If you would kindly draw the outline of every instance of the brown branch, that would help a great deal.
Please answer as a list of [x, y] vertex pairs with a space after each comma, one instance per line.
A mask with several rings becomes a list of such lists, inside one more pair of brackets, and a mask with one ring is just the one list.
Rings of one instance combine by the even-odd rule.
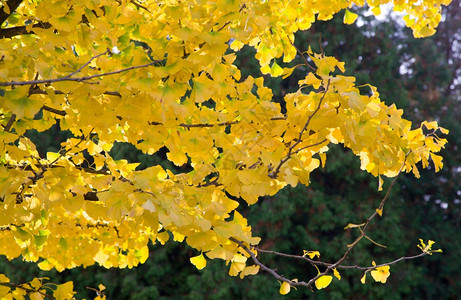
[[155, 64], [161, 61], [153, 61], [146, 64], [135, 66], [130, 67], [114, 71], [87, 76], [74, 78], [71, 78], [67, 76], [53, 79], [36, 80], [26, 81], [18, 81], [4, 82], [0, 82], [0, 86], [21, 86], [28, 85], [45, 84], [49, 84], [57, 82], [70, 81], [76, 82], [93, 83], [98, 83], [96, 82], [87, 82], [89, 80], [100, 77], [108, 76], [125, 72], [136, 69], [144, 68]]
[[[419, 253], [421, 254], [410, 256], [404, 256], [392, 261], [374, 266], [364, 267], [357, 265], [339, 265], [334, 268], [341, 269], [351, 269], [364, 270], [364, 271], [368, 270], [372, 270], [376, 268], [388, 265], [392, 265], [404, 260], [409, 260], [418, 258], [430, 254], [426, 252]], [[306, 261], [307, 262], [316, 265], [328, 267], [333, 265], [333, 263], [329, 263], [315, 260], [309, 258], [305, 256], [288, 254], [275, 251], [262, 249], [258, 247], [251, 247], [254, 249], [258, 251], [258, 252], [276, 255], [279, 256]]]
[[[372, 270], [382, 266], [391, 265], [404, 260], [408, 260], [418, 258], [430, 254], [425, 252], [414, 256], [405, 256], [393, 261], [370, 267], [362, 267], [357, 265], [347, 266], [342, 266], [341, 264], [348, 256], [351, 251], [366, 234], [366, 229], [370, 223], [378, 213], [376, 211], [369, 217], [367, 219], [363, 226], [363, 229], [360, 230], [361, 234], [352, 244], [348, 245], [347, 249], [340, 259], [339, 259], [334, 263], [329, 263], [313, 260], [303, 256], [286, 254], [274, 251], [260, 249], [250, 245], [251, 248], [263, 253], [268, 253], [280, 256], [285, 257], [303, 260], [315, 265], [321, 265], [326, 267], [325, 272], [319, 272], [319, 274], [312, 278], [307, 282], [302, 281], [297, 282], [287, 279], [272, 269], [266, 266], [259, 261], [256, 256], [243, 242], [232, 237], [228, 238], [239, 245], [243, 250], [249, 254], [254, 262], [263, 270], [270, 273], [272, 275], [278, 280], [286, 282], [292, 286], [303, 286], [312, 287], [312, 286], [318, 278], [327, 274], [334, 268], [367, 270]], [[409, 151], [405, 156], [405, 158], [399, 171], [390, 185], [385, 196], [384, 196], [379, 205], [379, 209], [383, 208], [385, 203], [389, 196], [391, 190], [402, 171], [406, 163], [406, 161], [411, 151]]]
[[66, 112], [64, 111], [55, 109], [45, 105], [42, 108], [42, 109], [53, 113], [58, 115], [65, 116], [66, 114]]
[[311, 66], [305, 57], [303, 52], [302, 52], [295, 46], [294, 42], [292, 42], [292, 46], [296, 49], [298, 53], [302, 58], [304, 60], [304, 64], [307, 66], [314, 72], [316, 71], [315, 67]]
[[[130, 3], [134, 5], [139, 9], [143, 9], [149, 12], [150, 12], [148, 8], [142, 5], [134, 0], [131, 0]], [[119, 2], [117, 3], [122, 4], [122, 1], [120, 0], [116, 0], [116, 2]]]
[[10, 118], [8, 122], [4, 127], [4, 131], [8, 132], [10, 131], [12, 126], [16, 119], [16, 114], [13, 113]]
[[320, 145], [328, 140], [326, 139], [325, 139], [321, 141], [316, 143], [305, 146], [300, 148], [293, 152], [292, 153], [292, 154], [296, 154], [303, 150], [308, 148], [313, 147]]
[[232, 237], [228, 239], [236, 243], [246, 252], [250, 255], [255, 264], [259, 266], [261, 270], [265, 271], [269, 273], [277, 279], [288, 283], [293, 286], [298, 285], [306, 285], [306, 283], [301, 281], [302, 282], [297, 282], [290, 280], [286, 278], [282, 275], [279, 275], [275, 270], [270, 268], [263, 264], [259, 261], [254, 253], [242, 242]]
[[316, 113], [320, 110], [322, 103], [328, 91], [330, 85], [330, 81], [329, 79], [326, 87], [320, 99], [319, 103], [316, 108], [308, 118], [308, 119], [299, 133], [298, 139], [297, 140], [294, 144], [289, 147], [287, 155], [281, 160], [275, 170], [269, 173], [269, 177], [274, 178], [276, 178], [283, 164], [289, 160], [293, 154], [295, 154], [293, 149], [299, 144], [302, 142], [302, 137], [304, 133], [309, 125], [311, 120]]
[[[34, 30], [28, 31], [27, 30], [27, 26], [16, 26], [18, 27], [14, 27], [4, 28], [0, 29], [0, 39], [9, 38], [11, 38], [18, 35], [35, 34]], [[38, 23], [33, 25], [32, 28], [36, 28], [47, 29], [51, 27], [52, 26], [50, 23], [46, 22], [44, 23]]]
[[[369, 225], [378, 213], [376, 209], [371, 216], [367, 218], [365, 224], [364, 224], [360, 234], [353, 243], [348, 245], [346, 250], [342, 257], [333, 264], [327, 267], [326, 270], [310, 280], [309, 283], [313, 283], [317, 279], [322, 276], [328, 273], [332, 269], [337, 267], [347, 258], [349, 254], [352, 250], [360, 241], [366, 234], [366, 230]], [[402, 171], [404, 167], [409, 154], [411, 153], [411, 149], [405, 156], [405, 158], [397, 174], [387, 190], [386, 194], [381, 201], [379, 205], [379, 209], [382, 209], [389, 195], [391, 190]]]
[[[38, 94], [47, 95], [47, 92], [38, 88], [39, 87], [34, 87], [30, 90], [29, 94], [31, 95], [34, 94]], [[121, 95], [119, 92], [113, 91], [106, 91], [101, 94], [107, 95], [121, 97]], [[56, 95], [65, 95], [70, 94], [58, 90], [54, 90], [53, 93]]]
[[5, 3], [8, 7], [10, 12], [9, 14], [5, 12], [4, 8], [3, 6], [0, 10], [0, 27], [5, 22], [12, 13], [16, 11], [16, 10], [23, 1], [24, 0], [9, 0]]
[[41, 290], [37, 290], [30, 288], [28, 288], [22, 285], [9, 282], [0, 282], [0, 285], [3, 286], [11, 288], [21, 289], [27, 292], [27, 294], [38, 293], [42, 295], [44, 297], [50, 299], [57, 299], [50, 295], [49, 295], [45, 292], [39, 291]]
[[80, 67], [80, 68], [64, 77], [65, 78], [69, 78], [74, 75], [78, 73], [84, 68], [90, 64], [93, 60], [101, 56], [105, 55], [110, 52], [110, 50], [106, 50], [105, 52], [98, 54], [92, 57], [84, 64]]

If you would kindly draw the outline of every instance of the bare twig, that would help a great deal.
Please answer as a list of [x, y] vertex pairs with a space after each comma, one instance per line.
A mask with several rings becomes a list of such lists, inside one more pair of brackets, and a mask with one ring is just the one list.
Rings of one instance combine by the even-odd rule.
[[[423, 252], [419, 254], [412, 256], [404, 256], [392, 261], [380, 264], [375, 266], [371, 266], [365, 267], [357, 265], [339, 265], [334, 268], [340, 269], [351, 269], [364, 270], [364, 271], [368, 270], [372, 270], [378, 267], [395, 264], [401, 261], [414, 259], [422, 257], [430, 253]], [[316, 265], [328, 267], [333, 265], [333, 263], [329, 263], [315, 260], [309, 258], [305, 256], [288, 254], [275, 251], [262, 249], [258, 247], [251, 247], [259, 252], [264, 253], [271, 254], [283, 257], [306, 261], [307, 262]]]
[[[368, 271], [384, 266], [395, 264], [401, 261], [413, 259], [425, 256], [430, 253], [425, 252], [412, 256], [404, 256], [396, 260], [378, 265], [365, 267], [356, 265], [341, 265], [343, 261], [347, 258], [352, 249], [356, 246], [363, 237], [366, 237], [366, 230], [369, 224], [378, 213], [376, 210], [370, 217], [368, 217], [360, 230], [361, 234], [359, 236], [353, 243], [348, 245], [347, 249], [343, 255], [334, 263], [328, 263], [311, 259], [304, 256], [287, 254], [258, 248], [253, 246], [246, 246], [243, 242], [231, 237], [230, 240], [238, 244], [243, 250], [249, 254], [254, 262], [264, 271], [268, 272], [278, 280], [286, 282], [292, 286], [303, 286], [312, 287], [316, 280], [330, 272], [333, 268], [350, 269], [355, 269]], [[262, 253], [266, 253], [305, 261], [314, 265], [318, 265], [326, 267], [325, 272], [319, 272], [319, 274], [312, 278], [307, 282], [302, 281], [298, 282], [290, 280], [279, 274], [275, 270], [268, 267], [261, 263], [257, 258], [255, 254], [249, 247]], [[411, 151], [409, 151], [406, 155], [401, 167], [400, 168], [398, 173], [388, 188], [387, 192], [379, 204], [379, 208], [382, 209], [389, 196], [391, 190], [404, 167], [407, 159]]]
[[[379, 213], [375, 210], [371, 216], [367, 218], [365, 223], [361, 229], [361, 232], [354, 242], [348, 245], [346, 250], [340, 259], [339, 259], [334, 263], [326, 268], [326, 270], [310, 280], [309, 282], [315, 282], [315, 280], [324, 275], [334, 268], [338, 267], [348, 256], [352, 250], [360, 241], [366, 234], [366, 230], [371, 222], [375, 217]], [[387, 190], [386, 194], [381, 201], [379, 207], [381, 210], [389, 196], [391, 190], [402, 171], [404, 167], [409, 154], [412, 152], [410, 150], [405, 156], [405, 158], [397, 174], [394, 179], [391, 183]]]

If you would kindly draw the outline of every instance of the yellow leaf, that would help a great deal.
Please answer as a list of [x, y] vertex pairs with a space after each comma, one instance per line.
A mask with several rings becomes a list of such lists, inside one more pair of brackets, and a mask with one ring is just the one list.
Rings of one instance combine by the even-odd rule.
[[30, 282], [29, 283], [35, 290], [39, 289], [42, 285], [42, 282], [37, 278], [35, 278]]
[[281, 284], [280, 291], [279, 289], [280, 294], [285, 295], [289, 293], [291, 288], [290, 284], [286, 282], [284, 282]]
[[273, 77], [277, 77], [282, 75], [283, 74], [283, 70], [274, 60], [274, 62], [271, 68], [271, 72], [270, 72], [272, 76]]
[[46, 154], [47, 160], [50, 160], [48, 161], [53, 162], [58, 159], [61, 155], [58, 153], [51, 152], [47, 152]]
[[196, 266], [196, 268], [200, 270], [204, 268], [206, 265], [206, 260], [202, 253], [199, 255], [195, 257], [190, 258], [191, 263]]
[[11, 14], [10, 9], [7, 2], [6, 1], [2, 1], [3, 7], [3, 11], [8, 15], [10, 15]]
[[[11, 290], [10, 288], [6, 286], [0, 285], [0, 297], [7, 295], [10, 291]], [[3, 274], [0, 274], [0, 283], [6, 283], [10, 281], [10, 279]]]
[[378, 175], [378, 191], [382, 191], [383, 181], [382, 177], [380, 176], [382, 175]]
[[365, 284], [366, 280], [366, 272], [365, 272], [360, 281], [361, 281], [362, 284]]
[[244, 45], [245, 44], [239, 41], [234, 39], [230, 45], [230, 48], [235, 51], [237, 51], [241, 49], [241, 47], [242, 49]]
[[312, 260], [315, 256], [320, 257], [320, 252], [318, 251], [309, 251], [303, 250], [304, 252], [303, 256], [309, 256]]
[[232, 261], [228, 274], [231, 276], [237, 276], [239, 272], [240, 272], [245, 268], [246, 264], [245, 262], [240, 262]]
[[110, 256], [108, 254], [104, 253], [104, 251], [100, 249], [97, 253], [93, 258], [96, 263], [97, 261], [100, 265], [104, 265], [107, 260], [108, 260]]
[[10, 282], [10, 279], [3, 274], [0, 274], [0, 283], [3, 282]]
[[147, 246], [145, 246], [140, 249], [136, 250], [135, 251], [135, 256], [139, 261], [141, 264], [144, 263], [147, 259], [149, 255], [149, 250]]
[[42, 294], [39, 292], [35, 292], [30, 294], [29, 293], [29, 298], [32, 300], [43, 300], [44, 298], [43, 294]]
[[381, 217], [382, 217], [382, 210], [380, 209], [376, 209], [377, 214]]
[[163, 246], [169, 239], [169, 235], [167, 231], [164, 231], [157, 234], [157, 239]]
[[315, 285], [317, 289], [322, 289], [327, 287], [331, 282], [333, 277], [329, 275], [324, 275], [320, 277], [315, 281]]
[[282, 79], [285, 79], [291, 75], [295, 69], [299, 66], [300, 66], [302, 65], [297, 65], [291, 68], [283, 68]]
[[365, 225], [365, 223], [360, 224], [356, 224], [350, 223], [345, 227], [344, 226], [344, 230], [351, 228], [355, 228], [360, 227]]
[[387, 279], [390, 275], [389, 269], [391, 268], [388, 266], [381, 266], [383, 267], [378, 267], [374, 270], [371, 271], [371, 274], [374, 280], [378, 282], [385, 283], [386, 283]]
[[316, 89], [318, 89], [320, 86], [322, 82], [322, 80], [318, 79], [313, 73], [309, 73], [305, 78], [306, 79], [298, 81], [298, 84], [301, 85], [311, 85]]
[[353, 13], [346, 8], [344, 17], [343, 22], [346, 24], [353, 24], [356, 20], [358, 16], [357, 14]]
[[443, 165], [442, 161], [442, 157], [438, 155], [431, 153], [431, 158], [435, 168], [435, 172], [441, 171], [439, 170], [442, 169]]
[[372, 8], [372, 12], [375, 16], [379, 16], [381, 14], [381, 10], [379, 6]]
[[56, 290], [53, 293], [54, 297], [58, 300], [61, 299], [72, 299], [75, 293], [73, 290], [73, 283], [74, 282], [70, 281], [63, 284], [57, 286]]
[[251, 265], [253, 266], [246, 266], [240, 273], [240, 277], [242, 280], [244, 276], [252, 275], [256, 275], [259, 271], [260, 267], [256, 265]]
[[334, 268], [333, 271], [334, 276], [339, 280], [341, 280], [341, 276], [339, 272], [338, 272], [336, 268]]

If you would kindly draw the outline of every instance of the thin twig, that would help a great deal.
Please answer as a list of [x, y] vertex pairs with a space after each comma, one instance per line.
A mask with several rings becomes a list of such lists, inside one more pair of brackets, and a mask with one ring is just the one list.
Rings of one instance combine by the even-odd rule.
[[130, 67], [114, 71], [87, 76], [74, 78], [64, 77], [57, 78], [53, 79], [35, 80], [27, 81], [18, 81], [4, 82], [0, 82], [0, 86], [22, 86], [27, 85], [44, 84], [48, 84], [57, 82], [70, 81], [77, 82], [92, 83], [87, 81], [95, 78], [107, 76], [121, 73], [136, 69], [145, 68], [153, 65], [160, 62], [156, 60], [146, 64], [135, 66]]
[[[368, 270], [372, 270], [376, 268], [388, 265], [392, 265], [404, 260], [409, 260], [418, 258], [430, 254], [425, 252], [420, 253], [420, 254], [412, 256], [404, 256], [392, 261], [374, 266], [365, 267], [357, 265], [339, 265], [334, 268], [341, 269], [351, 269], [364, 270], [364, 271]], [[258, 251], [258, 252], [276, 255], [279, 256], [284, 257], [301, 260], [305, 261], [312, 264], [326, 267], [334, 265], [333, 263], [329, 263], [320, 261], [313, 260], [305, 256], [288, 254], [275, 251], [262, 249], [258, 247], [251, 247], [254, 249]]]
[[282, 159], [281, 160], [275, 170], [269, 173], [269, 177], [274, 178], [276, 178], [283, 164], [289, 160], [293, 154], [294, 150], [293, 150], [296, 146], [302, 142], [302, 137], [304, 133], [309, 125], [311, 120], [316, 113], [320, 110], [322, 103], [328, 91], [330, 84], [330, 80], [328, 80], [327, 85], [324, 91], [322, 96], [319, 101], [319, 103], [316, 108], [308, 118], [308, 119], [299, 133], [297, 141], [292, 145], [289, 147], [287, 155]]
[[254, 253], [242, 242], [232, 237], [228, 239], [236, 243], [246, 252], [250, 255], [255, 264], [259, 266], [261, 270], [265, 271], [269, 273], [277, 279], [288, 283], [291, 285], [302, 285], [303, 282], [295, 282], [286, 278], [282, 275], [279, 275], [275, 270], [270, 268], [263, 264], [259, 261]]
[[292, 46], [296, 49], [298, 53], [302, 58], [304, 61], [305, 65], [309, 67], [313, 72], [316, 72], [315, 66], [314, 68], [312, 65], [311, 66], [305, 57], [303, 52], [302, 52], [296, 47], [294, 43], [292, 43]]
[[84, 68], [90, 64], [93, 60], [101, 56], [105, 55], [110, 52], [110, 50], [106, 50], [105, 52], [98, 54], [92, 57], [83, 65], [80, 68], [64, 77], [65, 78], [69, 78], [78, 73]]
[[300, 148], [293, 152], [292, 153], [292, 154], [296, 154], [305, 149], [320, 145], [328, 140], [326, 139], [325, 139], [321, 141], [316, 143], [305, 146]]
[[[326, 270], [310, 280], [309, 283], [312, 283], [320, 277], [327, 274], [331, 270], [337, 267], [347, 258], [349, 254], [352, 250], [360, 241], [364, 237], [366, 233], [366, 229], [367, 229], [370, 223], [375, 217], [379, 213], [375, 210], [371, 216], [367, 218], [362, 230], [360, 234], [353, 243], [348, 245], [346, 250], [340, 259], [339, 259], [334, 263], [326, 268]], [[411, 149], [405, 156], [405, 158], [397, 174], [394, 179], [389, 186], [386, 194], [381, 201], [379, 206], [381, 210], [389, 195], [391, 190], [404, 167], [409, 154], [411, 153]]]
[[[30, 91], [30, 94], [38, 94], [47, 95], [48, 93], [46, 91], [42, 90], [37, 87], [33, 87]], [[107, 95], [121, 97], [121, 95], [119, 92], [113, 91], [106, 91], [101, 94]], [[51, 92], [55, 94], [56, 95], [66, 95], [69, 94], [58, 90], [55, 90]]]

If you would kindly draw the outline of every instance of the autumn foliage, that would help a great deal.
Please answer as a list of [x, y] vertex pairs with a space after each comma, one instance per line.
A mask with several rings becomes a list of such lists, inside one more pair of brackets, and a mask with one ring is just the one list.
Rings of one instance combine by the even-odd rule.
[[[375, 216], [382, 216], [387, 194], [363, 224], [345, 224], [346, 228], [361, 231], [359, 237], [347, 246], [336, 262], [329, 263], [318, 261], [322, 249], [310, 249], [299, 255], [314, 265], [319, 274], [308, 281], [290, 280], [259, 262], [258, 236], [238, 210], [240, 200], [253, 205], [262, 196], [275, 194], [288, 185], [309, 184], [311, 172], [326, 164], [330, 144], [343, 144], [360, 158], [361, 168], [377, 177], [377, 189], [382, 190], [383, 177], [395, 177], [401, 172], [411, 172], [419, 178], [418, 168], [425, 168], [432, 162], [437, 172], [442, 166], [442, 157], [437, 154], [447, 141], [439, 135], [449, 133], [434, 122], [424, 122], [420, 128], [412, 128], [412, 123], [402, 118], [403, 111], [382, 101], [377, 88], [369, 84], [357, 86], [354, 77], [343, 75], [347, 67], [335, 57], [294, 47], [294, 32], [308, 29], [315, 20], [329, 20], [335, 13], [344, 13], [344, 23], [355, 22], [354, 6], [363, 6], [365, 1], [255, 1], [219, 0], [215, 1], [59, 0], [31, 1], [4, 0], [0, 9], [0, 122], [3, 128], [0, 132], [0, 253], [12, 259], [21, 255], [24, 260], [37, 262], [40, 268], [61, 270], [98, 263], [105, 267], [131, 268], [147, 260], [149, 242], [165, 244], [169, 239], [185, 242], [198, 251], [190, 260], [199, 270], [211, 259], [223, 259], [229, 264], [229, 275], [242, 277], [266, 270], [281, 282], [280, 294], [288, 293], [292, 286], [327, 287], [334, 278], [341, 279], [339, 271], [350, 251], [366, 234], [366, 229]], [[238, 51], [245, 45], [254, 47], [263, 75], [288, 78], [297, 67], [306, 72], [296, 92], [286, 94], [282, 101], [274, 101], [272, 90], [265, 86], [263, 77], [242, 77], [234, 62]], [[441, 5], [448, 5], [448, 0], [395, 1], [392, 9], [405, 13], [404, 23], [412, 29], [416, 38], [432, 35], [441, 18]], [[137, 163], [113, 159], [110, 152], [115, 142], [126, 142], [150, 156], [167, 147], [167, 159], [186, 171], [177, 173], [157, 165], [140, 170]], [[58, 300], [72, 297], [72, 282], [48, 289], [40, 278], [22, 285], [9, 285], [9, 279], [0, 273], [0, 297], [44, 296], [47, 292]], [[31, 130], [45, 132], [55, 124], [71, 134], [58, 152], [39, 153], [26, 133]], [[364, 282], [368, 271], [376, 281], [384, 283], [389, 275], [389, 265], [397, 261], [361, 267]], [[391, 1], [366, 1], [376, 15], [381, 5]], [[427, 247], [421, 240], [421, 256], [433, 253], [431, 240]], [[298, 65], [290, 64], [297, 57]]]

